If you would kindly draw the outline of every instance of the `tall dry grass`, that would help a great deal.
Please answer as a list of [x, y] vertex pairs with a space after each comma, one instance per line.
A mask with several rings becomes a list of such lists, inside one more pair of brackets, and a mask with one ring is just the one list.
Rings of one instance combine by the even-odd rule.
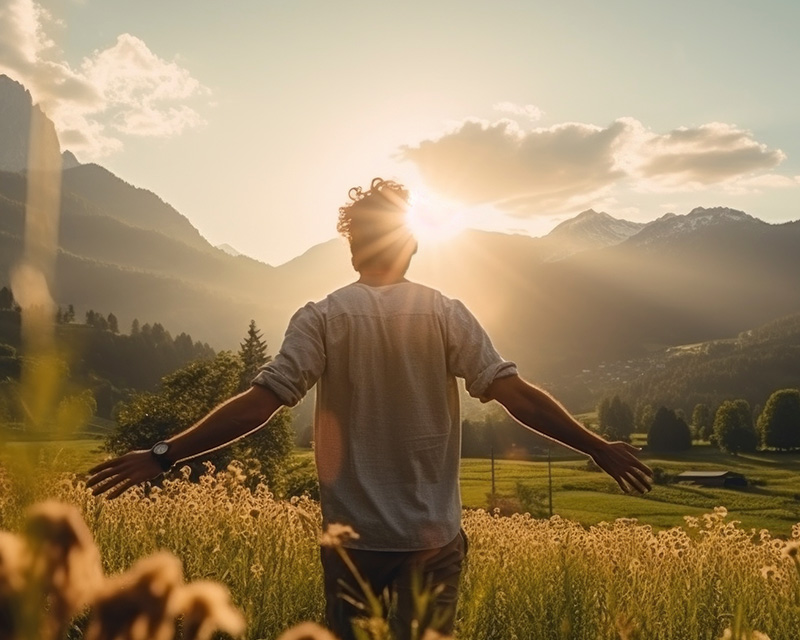
[[[685, 526], [658, 532], [633, 520], [620, 520], [590, 528], [556, 517], [544, 521], [521, 515], [502, 517], [479, 510], [464, 512], [464, 526], [471, 544], [463, 580], [456, 635], [463, 639], [688, 640], [775, 640], [800, 638], [800, 524], [794, 527], [790, 540], [775, 539], [768, 531], [744, 530], [720, 508], [701, 518], [687, 518]], [[26, 495], [28, 500], [47, 495], [76, 506], [94, 535], [105, 573], [112, 576], [128, 570], [140, 559], [164, 549], [181, 559], [187, 580], [213, 580], [229, 587], [234, 604], [244, 612], [248, 638], [323, 637], [321, 629], [307, 626], [284, 631], [303, 621], [321, 622], [323, 614], [322, 581], [318, 558], [320, 517], [318, 505], [310, 499], [276, 500], [263, 485], [251, 492], [244, 485], [240, 467], [234, 465], [225, 472], [205, 475], [197, 485], [179, 477], [147, 492], [138, 488], [111, 502], [92, 497], [81, 481], [71, 476], [42, 484], [37, 496]], [[11, 479], [0, 477], [0, 528], [21, 530], [25, 506]]]

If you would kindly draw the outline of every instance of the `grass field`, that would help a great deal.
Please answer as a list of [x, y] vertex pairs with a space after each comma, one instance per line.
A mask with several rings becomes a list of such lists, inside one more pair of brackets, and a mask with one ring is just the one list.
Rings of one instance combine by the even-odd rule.
[[[467, 640], [543, 639], [548, 640], [753, 640], [766, 637], [748, 633], [754, 628], [773, 640], [800, 638], [800, 524], [787, 542], [760, 531], [757, 535], [732, 523], [723, 508], [683, 522], [683, 526], [660, 531], [627, 519], [588, 528], [566, 518], [538, 519], [523, 515], [502, 517], [474, 508], [463, 512], [463, 525], [471, 545], [462, 580], [455, 636]], [[299, 621], [322, 619], [322, 581], [317, 543], [321, 525], [318, 503], [308, 499], [276, 500], [263, 484], [251, 490], [244, 486], [244, 476], [234, 468], [190, 483], [178, 476], [147, 492], [138, 487], [111, 501], [92, 497], [80, 480], [43, 473], [34, 478], [11, 478], [0, 469], [0, 529], [19, 532], [28, 504], [48, 496], [78, 507], [95, 540], [107, 579], [102, 589], [117, 585], [119, 574], [129, 569], [141, 576], [137, 561], [150, 555], [149, 566], [164, 566], [164, 556], [151, 556], [164, 549], [179, 559], [186, 581], [212, 580], [224, 584], [247, 622], [246, 640], [274, 638]], [[612, 494], [578, 489], [563, 492], [593, 507], [612, 508]], [[563, 478], [580, 478], [582, 471], [562, 464]], [[74, 638], [84, 637], [85, 617], [76, 621]], [[0, 552], [14, 538], [4, 533], [0, 538]], [[521, 475], [534, 465], [512, 465]], [[631, 504], [658, 504], [651, 501], [622, 499]], [[367, 636], [372, 640], [389, 640], [384, 634]]]
[[[700, 487], [686, 484], [656, 485], [651, 493], [642, 497], [622, 494], [611, 479], [601, 472], [591, 471], [582, 457], [552, 461], [553, 513], [587, 526], [605, 521], [612, 522], [618, 518], [635, 518], [658, 529], [682, 525], [686, 516], [698, 516], [720, 506], [727, 507], [731, 519], [741, 521], [744, 528], [769, 529], [774, 535], [787, 536], [794, 524], [800, 521], [800, 486], [796, 483], [800, 469], [800, 454], [758, 454], [731, 456], [701, 443], [687, 453], [673, 456], [650, 456], [644, 451], [641, 457], [652, 467], [658, 467], [668, 474], [674, 475], [687, 470], [731, 470], [744, 474], [752, 485], [744, 490]], [[106, 455], [102, 450], [102, 441], [94, 437], [73, 440], [41, 442], [8, 441], [0, 452], [0, 459], [8, 464], [33, 463], [44, 458], [54, 470], [76, 473], [79, 477]], [[502, 497], [515, 498], [518, 484], [529, 488], [542, 497], [539, 515], [548, 515], [548, 466], [546, 461], [514, 461], [502, 460], [495, 463], [495, 492]], [[464, 459], [461, 465], [462, 503], [468, 508], [486, 508], [490, 506], [491, 480], [491, 462], [483, 459]], [[297, 451], [298, 458], [310, 458], [311, 451]]]
[[[741, 521], [743, 528], [768, 529], [775, 535], [788, 535], [793, 524], [800, 522], [800, 487], [797, 482], [800, 465], [800, 455], [767, 453], [733, 456], [725, 454], [707, 445], [696, 445], [690, 452], [673, 456], [651, 456], [644, 452], [641, 457], [650, 467], [657, 467], [672, 476], [688, 470], [728, 470], [743, 473], [751, 485], [743, 490], [701, 487], [680, 483], [655, 486], [652, 492], [643, 497], [624, 495], [618, 490], [615, 483], [601, 472], [591, 471], [583, 459], [552, 462], [553, 513], [586, 525], [623, 518], [636, 518], [659, 529], [683, 525], [683, 516], [701, 515], [720, 505], [726, 507], [732, 519]], [[545, 495], [543, 506], [547, 508], [548, 466], [546, 461], [498, 461], [495, 466], [495, 491], [502, 496], [514, 496], [519, 483]], [[488, 507], [491, 489], [491, 464], [489, 460], [468, 459], [462, 462], [462, 500], [467, 507]]]

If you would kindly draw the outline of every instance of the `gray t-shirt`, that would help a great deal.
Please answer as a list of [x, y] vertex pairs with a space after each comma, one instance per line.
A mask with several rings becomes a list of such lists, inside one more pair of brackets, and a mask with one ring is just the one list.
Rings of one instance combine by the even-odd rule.
[[406, 551], [441, 547], [456, 537], [460, 526], [461, 506], [458, 476], [461, 438], [459, 400], [456, 377], [464, 377], [469, 394], [480, 398], [494, 379], [518, 373], [514, 363], [502, 360], [477, 320], [461, 302], [446, 297], [434, 289], [410, 282], [377, 287], [356, 283], [337, 290], [322, 301], [305, 305], [292, 317], [278, 356], [261, 370], [252, 383], [269, 387], [287, 406], [293, 406], [317, 383], [314, 429], [315, 453], [320, 485], [323, 526], [333, 523], [350, 524], [360, 537], [347, 543], [348, 547], [373, 550]]

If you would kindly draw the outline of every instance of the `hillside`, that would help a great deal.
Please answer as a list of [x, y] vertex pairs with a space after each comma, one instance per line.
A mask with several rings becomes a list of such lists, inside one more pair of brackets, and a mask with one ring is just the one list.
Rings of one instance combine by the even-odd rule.
[[[800, 310], [800, 292], [793, 274], [800, 272], [800, 222], [773, 225], [722, 210], [699, 210], [654, 221], [623, 241], [553, 259], [554, 239], [470, 231], [439, 248], [422, 247], [408, 276], [441, 289], [448, 295], [463, 299], [487, 327], [501, 353], [518, 362], [523, 372], [579, 405], [587, 401], [587, 392], [575, 386], [575, 374], [602, 362], [642, 357], [655, 348], [726, 337]], [[354, 279], [345, 243], [335, 240], [317, 246], [284, 265], [275, 268], [242, 256], [235, 257], [202, 241], [191, 225], [184, 242], [182, 217], [157, 229], [143, 227], [140, 217], [107, 215], [102, 198], [88, 199], [69, 190], [72, 182], [66, 180], [62, 195], [60, 242], [54, 296], [61, 304], [73, 303], [79, 315], [89, 308], [116, 314], [124, 331], [134, 317], [143, 322], [161, 321], [168, 329], [185, 331], [216, 348], [236, 348], [243, 327], [254, 318], [274, 350], [294, 309]], [[5, 274], [21, 256], [25, 184], [22, 174], [0, 173], [0, 266]], [[93, 170], [102, 180], [110, 180], [121, 201], [138, 191], [104, 171]], [[179, 215], [153, 196], [149, 201], [165, 216]], [[66, 176], [83, 167], [67, 170]]]
[[656, 352], [645, 358], [607, 363], [600, 367], [582, 372], [577, 378], [578, 382], [591, 390], [596, 398], [618, 393], [633, 404], [642, 403], [681, 409], [689, 416], [697, 403], [704, 403], [715, 409], [723, 400], [743, 398], [754, 408], [763, 406], [771, 393], [781, 388], [800, 388], [800, 314], [794, 314], [741, 333], [735, 337], [673, 347]]
[[[445, 245], [419, 248], [408, 277], [439, 288], [447, 295], [462, 299], [485, 325], [501, 353], [518, 363], [523, 374], [551, 389], [578, 409], [591, 401], [591, 388], [576, 381], [580, 371], [597, 369], [601, 363], [641, 358], [660, 349], [732, 336], [784, 316], [800, 313], [800, 290], [795, 279], [800, 270], [800, 221], [773, 226], [743, 212], [720, 207], [667, 215], [642, 226], [591, 209], [563, 222], [544, 238], [468, 230]], [[278, 348], [288, 320], [298, 307], [356, 279], [344, 241], [333, 240], [316, 246], [278, 268], [211, 246], [184, 215], [152, 193], [129, 184], [98, 165], [79, 165], [72, 159], [64, 165], [56, 277], [49, 287], [57, 304], [73, 304], [79, 318], [89, 309], [115, 313], [124, 332], [135, 317], [142, 323], [162, 322], [167, 330], [185, 332], [217, 349], [235, 349], [250, 319], [255, 319], [272, 351]], [[0, 174], [0, 286], [9, 284], [9, 273], [22, 257], [26, 188], [25, 173], [14, 167]], [[15, 82], [0, 84], [9, 122], [34, 117], [29, 94]], [[0, 128], [0, 148], [16, 141], [8, 127]]]

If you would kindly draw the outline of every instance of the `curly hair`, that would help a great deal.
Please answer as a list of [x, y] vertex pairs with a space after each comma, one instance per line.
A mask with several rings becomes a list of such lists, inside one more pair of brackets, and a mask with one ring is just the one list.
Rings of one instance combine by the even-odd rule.
[[337, 229], [349, 242], [353, 258], [353, 264], [357, 271], [372, 266], [392, 266], [403, 265], [407, 268], [409, 259], [416, 249], [416, 242], [406, 222], [406, 216], [409, 206], [410, 192], [402, 185], [393, 181], [374, 178], [366, 192], [360, 187], [354, 187], [349, 190], [350, 202], [340, 208]]
[[360, 225], [374, 227], [378, 227], [382, 221], [387, 226], [396, 226], [408, 209], [410, 193], [402, 184], [377, 177], [371, 181], [370, 188], [365, 191], [360, 186], [349, 189], [348, 195], [351, 201], [339, 208], [337, 231], [352, 243], [352, 229]]

